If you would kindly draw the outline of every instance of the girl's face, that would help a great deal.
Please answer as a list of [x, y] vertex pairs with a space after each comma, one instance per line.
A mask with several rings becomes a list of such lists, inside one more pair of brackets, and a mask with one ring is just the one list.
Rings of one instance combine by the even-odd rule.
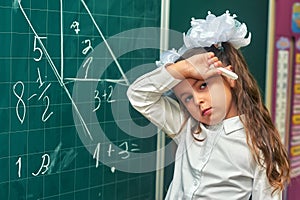
[[214, 76], [204, 80], [188, 79], [184, 80], [177, 85], [173, 88], [174, 92], [177, 97], [184, 105], [193, 118], [207, 125], [214, 125], [220, 122], [225, 119], [232, 117], [237, 116], [237, 108], [233, 100], [232, 101], [231, 87], [234, 87], [235, 81], [230, 79], [226, 80], [219, 76]]

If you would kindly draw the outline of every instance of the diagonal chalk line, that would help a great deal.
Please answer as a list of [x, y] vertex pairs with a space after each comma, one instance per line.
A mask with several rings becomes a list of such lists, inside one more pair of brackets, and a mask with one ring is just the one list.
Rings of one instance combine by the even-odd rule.
[[81, 0], [81, 1], [88, 13], [97, 30], [104, 42], [111, 55], [119, 70], [126, 83], [127, 86], [131, 85], [130, 84], [128, 80], [119, 63], [111, 48], [110, 47], [103, 34], [95, 20], [86, 4], [84, 0]]

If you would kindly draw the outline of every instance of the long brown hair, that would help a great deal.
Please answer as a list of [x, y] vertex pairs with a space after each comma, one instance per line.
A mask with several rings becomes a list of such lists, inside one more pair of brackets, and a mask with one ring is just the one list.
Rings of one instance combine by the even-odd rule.
[[205, 49], [214, 53], [225, 66], [232, 65], [234, 71], [239, 77], [236, 81], [236, 85], [232, 89], [233, 99], [236, 103], [239, 116], [244, 115], [244, 116], [241, 120], [244, 126], [247, 137], [247, 142], [253, 156], [257, 163], [266, 168], [266, 172], [270, 185], [274, 187], [274, 191], [279, 190], [283, 190], [290, 179], [290, 165], [286, 149], [281, 141], [279, 133], [272, 121], [270, 114], [263, 102], [258, 85], [248, 68], [246, 61], [241, 52], [233, 47], [230, 43], [222, 43], [222, 49], [216, 48], [214, 45]]
[[[257, 163], [266, 169], [266, 174], [270, 184], [274, 189], [273, 193], [277, 190], [283, 190], [290, 180], [290, 165], [286, 149], [281, 141], [279, 133], [272, 121], [271, 116], [264, 104], [261, 95], [258, 85], [248, 68], [246, 61], [240, 50], [235, 49], [230, 43], [223, 42], [221, 48], [218, 48], [214, 45], [204, 48], [195, 48], [186, 52], [181, 58], [176, 61], [177, 62], [181, 60], [186, 59], [194, 55], [206, 52], [213, 52], [218, 59], [222, 62], [224, 66], [231, 65], [234, 71], [239, 77], [236, 81], [236, 85], [232, 89], [233, 100], [236, 103], [239, 116], [243, 115], [245, 117], [240, 117], [245, 129], [247, 139], [247, 143], [251, 151], [253, 157]], [[201, 130], [200, 126], [196, 126], [192, 130], [194, 134], [201, 134]]]

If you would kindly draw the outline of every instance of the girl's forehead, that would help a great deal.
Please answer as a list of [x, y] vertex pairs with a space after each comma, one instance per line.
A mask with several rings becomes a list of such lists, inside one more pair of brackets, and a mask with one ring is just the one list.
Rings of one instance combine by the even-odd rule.
[[178, 87], [182, 86], [180, 87], [185, 86], [186, 86], [190, 87], [197, 83], [197, 82], [201, 80], [193, 79], [189, 78], [189, 79], [182, 80], [176, 87], [178, 86]]
[[202, 79], [196, 79], [188, 78], [184, 80], [179, 83], [178, 85], [192, 87], [198, 83], [202, 83], [206, 81]]
[[193, 86], [200, 81], [203, 82], [203, 80], [191, 79], [186, 79], [182, 81], [173, 88], [173, 91], [176, 93], [180, 93], [185, 92], [189, 90], [193, 90]]

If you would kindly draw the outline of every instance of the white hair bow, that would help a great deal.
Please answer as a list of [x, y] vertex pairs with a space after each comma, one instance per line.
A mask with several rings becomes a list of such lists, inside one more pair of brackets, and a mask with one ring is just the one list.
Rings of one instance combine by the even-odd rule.
[[160, 56], [160, 60], [155, 63], [159, 67], [164, 65], [168, 63], [173, 63], [182, 56], [184, 52], [190, 49], [198, 47], [209, 47], [213, 45], [220, 47], [222, 42], [228, 42], [232, 44], [235, 49], [249, 45], [251, 40], [251, 35], [250, 31], [247, 39], [246, 36], [248, 32], [246, 24], [242, 23], [235, 19], [237, 16], [234, 14], [231, 16], [228, 10], [222, 15], [217, 17], [209, 11], [206, 19], [196, 19], [192, 18], [191, 27], [186, 34], [183, 34], [183, 39], [184, 43], [182, 47], [177, 51], [174, 49], [163, 52]]
[[251, 33], [249, 33], [249, 37], [245, 38], [247, 34], [247, 28], [246, 24], [238, 22], [235, 18], [238, 17], [234, 14], [232, 17], [228, 11], [222, 15], [217, 17], [209, 12], [206, 19], [196, 19], [192, 18], [191, 27], [185, 35], [184, 33], [184, 42], [185, 46], [189, 49], [197, 47], [210, 47], [211, 45], [218, 44], [222, 42], [228, 42], [232, 44], [237, 50], [241, 47], [246, 46], [250, 43], [251, 39]]

